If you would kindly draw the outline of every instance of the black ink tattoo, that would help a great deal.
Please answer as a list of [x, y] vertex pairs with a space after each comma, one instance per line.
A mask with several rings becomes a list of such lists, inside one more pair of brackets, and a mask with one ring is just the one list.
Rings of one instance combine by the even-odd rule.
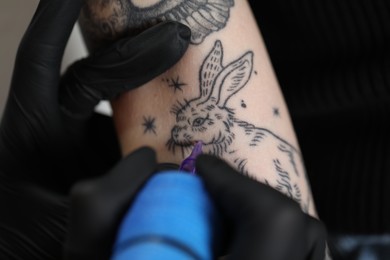
[[[142, 0], [87, 0], [88, 4], [86, 9], [83, 13], [82, 26], [87, 25], [92, 26], [90, 35], [95, 34], [114, 35], [121, 31], [137, 33], [160, 22], [167, 21], [176, 21], [186, 25], [191, 28], [192, 33], [191, 44], [200, 44], [209, 35], [224, 28], [229, 20], [230, 14], [230, 10], [234, 5], [234, 0], [156, 0], [149, 3]], [[108, 17], [103, 14], [110, 13]]]
[[295, 200], [300, 203], [301, 201], [301, 192], [297, 184], [292, 185], [290, 175], [290, 173], [282, 168], [280, 161], [278, 159], [274, 159], [273, 162], [278, 175], [279, 175], [279, 179], [277, 181], [277, 185], [275, 188], [280, 191], [284, 193], [289, 197]]
[[156, 130], [155, 122], [155, 118], [149, 117], [151, 116], [145, 117], [144, 115], [143, 120], [144, 121], [142, 125], [144, 128], [144, 134], [149, 133], [155, 133], [153, 134], [157, 135]]
[[[250, 79], [253, 71], [253, 52], [249, 51], [239, 58], [227, 65], [223, 65], [223, 47], [220, 41], [216, 41], [214, 47], [205, 59], [199, 72], [200, 95], [190, 101], [178, 102], [171, 110], [177, 120], [171, 131], [171, 137], [167, 143], [167, 148], [174, 153], [179, 149], [183, 157], [190, 149], [195, 141], [201, 140], [204, 145], [202, 151], [220, 157], [230, 162], [242, 173], [246, 175], [255, 175], [252, 171], [258, 167], [256, 160], [249, 160], [241, 155], [256, 154], [261, 160], [266, 169], [274, 169], [278, 175], [278, 179], [269, 181], [270, 184], [294, 199], [300, 202], [303, 195], [298, 187], [299, 180], [303, 167], [300, 163], [300, 152], [286, 141], [268, 129], [262, 128], [236, 118], [234, 110], [227, 106], [229, 99], [246, 86]], [[275, 173], [271, 172], [269, 176]]]
[[79, 19], [80, 27], [83, 34], [85, 36], [84, 39], [89, 50], [94, 50], [100, 47], [111, 43], [127, 34], [127, 14], [122, 2], [117, 0], [85, 0], [86, 4], [81, 13]]
[[245, 102], [243, 101], [245, 100], [241, 100], [241, 107], [243, 108], [247, 108], [247, 106]]
[[168, 86], [169, 87], [173, 89], [175, 94], [177, 90], [183, 91], [182, 87], [187, 85], [187, 84], [180, 81], [179, 76], [176, 79], [172, 78], [164, 80], [167, 82]]
[[186, 25], [191, 28], [192, 34], [191, 42], [194, 44], [199, 44], [203, 42], [204, 38], [214, 31], [218, 31], [225, 27], [230, 15], [230, 9], [234, 4], [234, 0], [160, 0], [150, 6], [143, 6], [136, 4], [134, 0], [122, 0], [128, 11], [128, 26], [131, 27], [140, 28], [154, 24], [158, 22], [171, 20], [179, 22]]
[[280, 113], [279, 108], [275, 107], [273, 109], [273, 115], [276, 117], [280, 117]]

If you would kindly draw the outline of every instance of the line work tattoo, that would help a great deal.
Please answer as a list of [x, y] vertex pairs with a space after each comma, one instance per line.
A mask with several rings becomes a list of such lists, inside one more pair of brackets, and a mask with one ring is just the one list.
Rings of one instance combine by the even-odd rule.
[[143, 122], [142, 126], [144, 127], [144, 134], [149, 133], [155, 133], [153, 134], [157, 135], [156, 130], [155, 122], [155, 118], [149, 116], [147, 117], [144, 116], [143, 118]]
[[229, 20], [230, 14], [230, 10], [234, 5], [234, 0], [156, 0], [152, 1], [136, 0], [87, 0], [89, 3], [83, 13], [83, 24], [87, 23], [88, 30], [90, 35], [104, 34], [105, 37], [98, 36], [103, 39], [115, 35], [124, 30], [127, 32], [132, 31], [139, 32], [160, 22], [167, 21], [176, 21], [186, 25], [191, 28], [192, 33], [191, 44], [200, 44], [210, 34], [224, 28]]
[[187, 85], [187, 84], [180, 81], [179, 77], [178, 75], [176, 79], [174, 78], [166, 79], [164, 80], [168, 83], [168, 87], [173, 88], [175, 94], [177, 90], [183, 91], [182, 87]]
[[[200, 89], [200, 95], [192, 100], [177, 103], [171, 110], [177, 120], [171, 131], [171, 136], [167, 143], [167, 148], [173, 153], [180, 151], [183, 157], [192, 147], [195, 141], [201, 140], [204, 144], [203, 152], [221, 157], [230, 162], [242, 173], [246, 175], [255, 175], [251, 172], [259, 168], [259, 160], [265, 171], [271, 170], [270, 174], [264, 171], [264, 176], [277, 176], [271, 180], [263, 180], [290, 197], [304, 204], [301, 191], [298, 184], [300, 177], [305, 175], [299, 151], [286, 141], [268, 129], [262, 128], [236, 118], [234, 110], [227, 106], [229, 99], [246, 86], [251, 77], [253, 70], [253, 52], [249, 51], [226, 66], [223, 62], [223, 47], [221, 41], [216, 41], [214, 47], [205, 59], [200, 69], [199, 77]], [[256, 155], [257, 160], [250, 160], [246, 157], [252, 154]]]
[[143, 27], [149, 23], [149, 25], [154, 24], [158, 22], [171, 20], [179, 22], [186, 25], [191, 28], [192, 34], [191, 42], [194, 44], [199, 44], [203, 42], [204, 38], [214, 31], [217, 31], [225, 27], [229, 17], [230, 8], [234, 5], [233, 0], [160, 0], [149, 6], [140, 4], [140, 1], [130, 0], [122, 1], [129, 13], [127, 22], [130, 27], [138, 28]]

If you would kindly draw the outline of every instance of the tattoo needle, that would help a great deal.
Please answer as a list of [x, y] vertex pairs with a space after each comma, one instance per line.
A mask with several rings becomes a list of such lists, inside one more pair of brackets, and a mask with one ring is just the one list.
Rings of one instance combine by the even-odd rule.
[[191, 153], [188, 157], [183, 160], [180, 166], [179, 170], [182, 170], [190, 173], [196, 175], [195, 162], [196, 159], [198, 155], [202, 154], [202, 143], [201, 141], [197, 141]]

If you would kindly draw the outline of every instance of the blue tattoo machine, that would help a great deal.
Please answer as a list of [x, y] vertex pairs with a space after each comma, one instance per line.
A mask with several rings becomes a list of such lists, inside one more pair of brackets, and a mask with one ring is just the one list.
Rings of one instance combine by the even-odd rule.
[[144, 260], [165, 259], [176, 260], [199, 259], [214, 259], [213, 253], [215, 237], [219, 228], [220, 222], [216, 211], [200, 178], [196, 176], [195, 165], [196, 157], [202, 153], [202, 142], [197, 142], [190, 156], [183, 161], [178, 171], [169, 171], [158, 173], [149, 180], [134, 201], [131, 207], [125, 216], [119, 229], [111, 260], [127, 260], [140, 259]]

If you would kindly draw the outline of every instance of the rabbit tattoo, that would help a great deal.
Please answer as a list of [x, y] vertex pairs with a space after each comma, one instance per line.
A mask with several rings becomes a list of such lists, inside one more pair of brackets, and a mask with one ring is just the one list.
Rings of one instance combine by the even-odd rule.
[[[171, 131], [171, 137], [167, 144], [168, 149], [174, 153], [178, 147], [183, 154], [192, 148], [194, 141], [203, 141], [203, 152], [222, 157], [242, 173], [248, 175], [254, 175], [252, 171], [256, 171], [259, 164], [264, 165], [263, 169], [269, 169], [271, 173], [264, 173], [263, 176], [272, 176], [276, 173], [279, 178], [271, 178], [273, 182], [265, 180], [264, 181], [297, 201], [301, 201], [302, 195], [298, 185], [300, 176], [304, 173], [299, 151], [287, 142], [269, 130], [257, 127], [247, 122], [237, 119], [233, 110], [227, 106], [228, 100], [245, 86], [251, 78], [253, 67], [253, 52], [249, 51], [239, 58], [226, 66], [223, 65], [223, 48], [220, 41], [216, 41], [213, 48], [204, 61], [200, 70], [200, 96], [184, 103], [179, 103], [172, 108], [172, 112], [176, 117], [176, 122]], [[256, 159], [248, 161], [248, 155], [253, 155]]]

